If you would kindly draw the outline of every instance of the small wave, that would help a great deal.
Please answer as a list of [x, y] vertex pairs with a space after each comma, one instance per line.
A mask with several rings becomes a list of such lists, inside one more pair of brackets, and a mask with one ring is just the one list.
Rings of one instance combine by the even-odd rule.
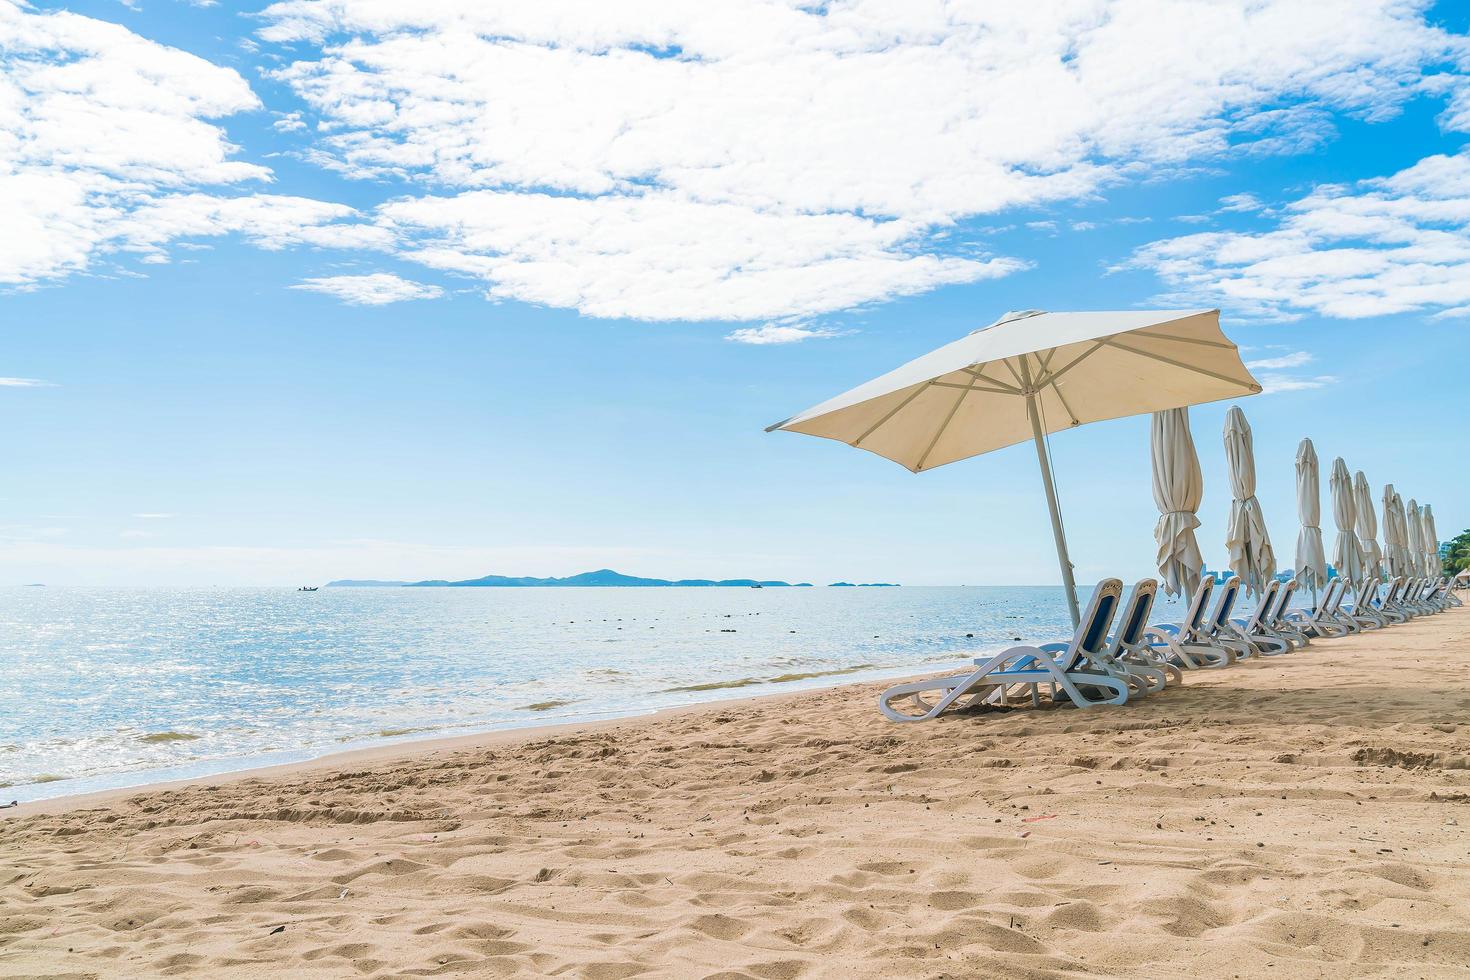
[[662, 693], [678, 693], [733, 689], [757, 685], [785, 683], [822, 677], [843, 675], [878, 668], [882, 665], [860, 664], [831, 670], [781, 674], [767, 678], [746, 678], [735, 680], [711, 682], [663, 689]]
[[536, 711], [545, 711], [560, 707], [577, 703], [578, 699], [562, 699], [560, 700], [550, 700], [522, 706], [519, 710]]
[[186, 732], [170, 731], [165, 731], [138, 736], [137, 741], [147, 744], [153, 744], [199, 740], [202, 736]]

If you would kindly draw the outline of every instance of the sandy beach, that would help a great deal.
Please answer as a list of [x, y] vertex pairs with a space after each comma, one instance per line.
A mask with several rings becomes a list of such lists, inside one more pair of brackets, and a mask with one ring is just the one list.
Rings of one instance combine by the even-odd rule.
[[1470, 611], [1456, 610], [1373, 634], [1317, 643], [1300, 654], [1187, 677], [1186, 686], [1117, 710], [1030, 709], [956, 716], [926, 725], [895, 727], [876, 713], [873, 683], [790, 697], [733, 702], [609, 725], [413, 746], [184, 786], [35, 805], [0, 822], [0, 974], [7, 976], [517, 976], [782, 978], [804, 976], [1466, 976], [1470, 955]]

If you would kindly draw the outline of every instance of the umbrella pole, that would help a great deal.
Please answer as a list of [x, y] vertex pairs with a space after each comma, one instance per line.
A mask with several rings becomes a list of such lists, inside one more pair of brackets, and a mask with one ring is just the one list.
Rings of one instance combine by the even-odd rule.
[[[1030, 392], [1027, 396], [1028, 414], [1031, 422], [1036, 450], [1047, 498], [1054, 537], [1070, 614], [1074, 629], [1080, 625], [1080, 614], [1072, 568], [1067, 549], [1053, 476], [1047, 454], [1035, 394]], [[1029, 372], [1024, 356], [1020, 361], [1029, 387]]]

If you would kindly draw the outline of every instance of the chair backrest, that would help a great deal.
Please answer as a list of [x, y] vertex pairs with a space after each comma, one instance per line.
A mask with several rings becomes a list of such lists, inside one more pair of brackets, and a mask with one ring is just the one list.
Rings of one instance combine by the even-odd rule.
[[1274, 627], [1282, 623], [1291, 601], [1299, 587], [1299, 582], [1294, 576], [1280, 589], [1275, 608], [1270, 615], [1269, 624]]
[[1209, 600], [1214, 588], [1214, 577], [1203, 577], [1200, 582], [1181, 622], [1180, 634], [1183, 639], [1193, 638], [1202, 629]]
[[1142, 642], [1150, 613], [1156, 597], [1158, 582], [1152, 578], [1145, 578], [1137, 582], [1133, 588], [1128, 600], [1124, 605], [1110, 649], [1114, 653], [1136, 646]]
[[1114, 578], [1100, 580], [1096, 586], [1068, 650], [1067, 657], [1062, 669], [1070, 669], [1079, 657], [1100, 652], [1105, 648], [1111, 625], [1116, 615], [1121, 598], [1123, 586], [1121, 580]]
[[1274, 609], [1277, 595], [1281, 588], [1281, 582], [1273, 577], [1263, 590], [1255, 609], [1246, 626], [1246, 633], [1254, 633], [1265, 627], [1269, 620], [1269, 616]]
[[1380, 603], [1380, 608], [1389, 606], [1397, 602], [1402, 591], [1403, 581], [1402, 577], [1395, 577], [1389, 581], [1385, 592]]
[[1362, 613], [1372, 609], [1378, 597], [1380, 586], [1378, 581], [1374, 578], [1365, 578], [1356, 588], [1356, 594], [1355, 611]]
[[1215, 610], [1209, 621], [1208, 632], [1212, 635], [1228, 624], [1238, 596], [1240, 587], [1240, 580], [1238, 576], [1231, 576], [1221, 587], [1220, 595], [1216, 603]]
[[1344, 579], [1338, 578], [1328, 583], [1319, 600], [1317, 608], [1314, 613], [1315, 618], [1337, 615], [1343, 597], [1344, 587]]

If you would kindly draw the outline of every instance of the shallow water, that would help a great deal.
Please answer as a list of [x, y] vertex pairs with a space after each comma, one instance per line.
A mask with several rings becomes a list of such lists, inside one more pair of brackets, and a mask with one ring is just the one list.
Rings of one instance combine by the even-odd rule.
[[4, 799], [30, 800], [303, 759], [334, 751], [401, 740], [639, 713], [673, 705], [892, 676], [959, 662], [1014, 642], [1058, 639], [1069, 633], [1061, 589], [1045, 587], [837, 588], [324, 589], [314, 593], [264, 589], [170, 590], [7, 589], [0, 592], [0, 778]]

